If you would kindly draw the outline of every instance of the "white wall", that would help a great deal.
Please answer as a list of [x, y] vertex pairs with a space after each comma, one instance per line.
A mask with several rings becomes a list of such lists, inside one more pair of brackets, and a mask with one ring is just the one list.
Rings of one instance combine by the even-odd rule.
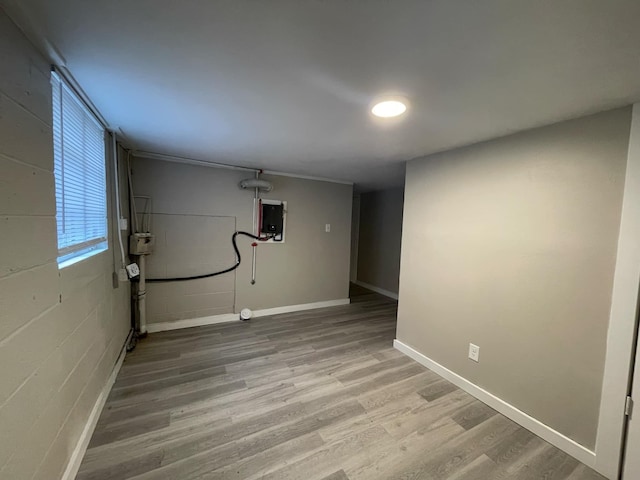
[[[246, 307], [254, 310], [348, 298], [352, 187], [347, 185], [279, 176], [263, 175], [274, 187], [273, 192], [261, 194], [262, 198], [287, 201], [286, 241], [282, 244], [259, 244], [257, 255], [257, 282], [251, 286], [251, 240], [245, 237], [237, 237], [243, 262], [235, 272], [208, 279], [148, 285], [148, 323], [168, 322], [234, 312]], [[230, 238], [235, 229], [252, 232], [253, 190], [243, 190], [238, 187], [240, 180], [253, 176], [251, 172], [206, 167], [136, 158], [133, 164], [133, 182], [136, 195], [153, 196], [152, 232], [157, 235], [158, 250], [148, 258], [149, 277], [181, 276], [206, 273], [234, 265], [234, 255]], [[331, 224], [331, 233], [324, 232], [326, 223]]]
[[0, 56], [2, 60], [0, 80], [0, 479], [51, 479], [60, 478], [94, 405], [112, 370], [128, 333], [130, 320], [128, 284], [121, 284], [115, 290], [112, 285], [113, 249], [60, 271], [56, 261], [57, 251], [53, 162], [51, 97], [48, 62], [38, 54], [4, 13], [0, 9]]
[[[595, 468], [609, 478], [617, 478], [621, 457], [620, 453], [623, 443], [623, 433], [627, 419], [624, 414], [626, 399], [630, 386], [630, 368], [634, 361], [633, 355], [636, 338], [635, 334], [638, 321], [638, 304], [640, 280], [640, 103], [635, 103], [633, 109], [630, 138], [624, 186], [624, 194], [612, 297], [612, 302], [607, 340], [607, 351], [601, 400], [600, 414], [596, 447], [596, 461]], [[640, 417], [636, 414], [631, 417], [626, 457], [636, 464], [628, 468], [640, 470]], [[640, 354], [636, 359], [633, 399], [637, 402], [640, 397]], [[638, 478], [635, 474], [626, 472], [624, 478]]]
[[[595, 449], [612, 291], [632, 109], [624, 108], [545, 127], [412, 161], [407, 167], [397, 339], [590, 450]], [[466, 359], [470, 341], [481, 347], [480, 364]]]

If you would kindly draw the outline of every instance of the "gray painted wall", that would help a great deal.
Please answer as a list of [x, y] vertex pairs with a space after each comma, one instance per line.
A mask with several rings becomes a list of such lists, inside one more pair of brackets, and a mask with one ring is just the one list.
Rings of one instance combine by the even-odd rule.
[[360, 199], [360, 227], [359, 231], [357, 280], [397, 294], [400, 271], [400, 255], [402, 235], [402, 225], [404, 188], [396, 188], [361, 194]]
[[[57, 268], [57, 250], [53, 164], [51, 89], [49, 81], [49, 63], [39, 55], [5, 14], [0, 9], [0, 57], [2, 61], [0, 80], [0, 479], [55, 479], [60, 478], [97, 399], [108, 379], [128, 333], [130, 320], [128, 283], [113, 289], [114, 237], [110, 231], [110, 250], [62, 270]], [[125, 213], [127, 206], [125, 194], [123, 198]]]
[[358, 194], [353, 196], [352, 205], [351, 235], [350, 271], [350, 281], [354, 282], [357, 281], [358, 244], [359, 242], [360, 216], [360, 195]]
[[[594, 448], [603, 376], [607, 332], [629, 135], [631, 108], [625, 108], [553, 125], [409, 162], [406, 179], [398, 327], [398, 339], [451, 370], [588, 448]], [[470, 341], [481, 347], [479, 364], [466, 359]]]
[[[251, 239], [238, 237], [243, 264], [234, 272], [208, 279], [185, 282], [148, 285], [148, 323], [157, 323], [235, 312], [243, 308], [260, 309], [348, 298], [352, 186], [280, 176], [263, 175], [275, 186], [273, 192], [261, 194], [262, 198], [288, 201], [286, 239], [283, 244], [259, 244], [257, 255], [257, 283], [251, 286]], [[152, 230], [157, 235], [158, 250], [148, 259], [149, 277], [205, 273], [233, 265], [234, 255], [230, 240], [234, 229], [252, 232], [253, 191], [242, 190], [237, 186], [241, 179], [252, 177], [251, 172], [206, 167], [136, 158], [133, 164], [133, 182], [136, 195], [153, 196]], [[326, 223], [331, 224], [331, 233], [324, 232]]]

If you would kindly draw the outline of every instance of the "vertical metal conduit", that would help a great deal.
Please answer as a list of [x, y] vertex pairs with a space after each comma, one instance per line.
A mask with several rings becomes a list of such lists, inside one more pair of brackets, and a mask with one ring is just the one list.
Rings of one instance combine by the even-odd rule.
[[[259, 188], [256, 186], [255, 190], [253, 210], [253, 234], [258, 237], [258, 229], [257, 212], [258, 204]], [[253, 244], [252, 249], [252, 276], [251, 283], [253, 286], [256, 282], [256, 254], [257, 246]], [[255, 175], [257, 181], [259, 178], [259, 171], [256, 171]]]

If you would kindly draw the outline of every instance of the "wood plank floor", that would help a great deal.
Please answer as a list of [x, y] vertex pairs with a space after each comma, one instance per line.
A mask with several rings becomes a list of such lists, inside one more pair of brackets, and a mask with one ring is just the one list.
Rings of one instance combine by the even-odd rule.
[[128, 355], [97, 426], [77, 477], [81, 480], [295, 479], [314, 480], [405, 479], [452, 480], [519, 479], [587, 480], [604, 478], [392, 348], [395, 331], [396, 303], [381, 296], [362, 292], [351, 305], [225, 324], [152, 334]]

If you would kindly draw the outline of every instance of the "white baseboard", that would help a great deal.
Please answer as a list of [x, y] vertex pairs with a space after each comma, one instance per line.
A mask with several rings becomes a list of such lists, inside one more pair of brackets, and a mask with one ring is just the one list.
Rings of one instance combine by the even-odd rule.
[[393, 344], [395, 348], [419, 363], [433, 371], [502, 414], [553, 445], [590, 467], [594, 466], [596, 457], [594, 452], [523, 412], [515, 407], [443, 366], [400, 341], [396, 339]]
[[321, 308], [346, 305], [350, 304], [350, 298], [340, 299], [295, 305], [258, 310], [253, 312], [254, 316], [257, 317], [288, 313]]
[[[147, 331], [151, 333], [216, 324], [229, 322], [240, 321], [239, 314], [231, 313], [198, 318], [181, 320], [169, 322], [151, 323], [147, 323]], [[346, 305], [350, 303], [350, 299], [347, 298], [296, 305], [285, 306], [258, 310], [253, 311], [253, 317], [260, 317], [279, 314], [336, 306]]]
[[398, 294], [387, 290], [382, 289], [373, 285], [357, 280], [353, 282], [353, 283], [373, 291], [382, 295], [386, 296], [395, 300], [398, 300]]
[[102, 391], [98, 397], [90, 414], [84, 429], [73, 451], [61, 480], [74, 480], [78, 472], [97, 423], [113, 385], [122, 366], [132, 334], [132, 331], [128, 336], [111, 373]]
[[156, 323], [147, 323], [146, 328], [148, 333], [153, 333], [172, 330], [196, 327], [236, 321], [239, 321], [239, 314], [230, 313], [228, 314], [223, 314], [204, 317]]

